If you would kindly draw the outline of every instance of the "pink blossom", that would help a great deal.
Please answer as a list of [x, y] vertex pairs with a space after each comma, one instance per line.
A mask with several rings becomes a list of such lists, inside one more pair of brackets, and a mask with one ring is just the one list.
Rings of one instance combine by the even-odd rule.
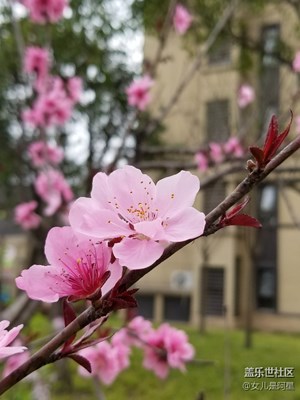
[[31, 201], [29, 202], [22, 203], [15, 207], [14, 214], [14, 218], [15, 222], [22, 226], [22, 228], [27, 230], [36, 228], [40, 225], [41, 221], [41, 217], [33, 211], [37, 209], [38, 203], [35, 201]]
[[247, 84], [244, 84], [239, 88], [238, 93], [238, 100], [237, 98], [238, 105], [240, 108], [244, 108], [246, 107], [254, 101], [255, 97], [255, 92], [252, 86], [251, 86]]
[[22, 3], [28, 8], [32, 21], [36, 23], [43, 24], [49, 22], [54, 23], [58, 21], [62, 16], [64, 9], [68, 5], [68, 0], [22, 0]]
[[207, 156], [202, 152], [200, 151], [195, 154], [195, 162], [196, 160], [198, 170], [201, 171], [205, 172], [208, 168], [208, 161]]
[[221, 144], [213, 142], [212, 141], [209, 145], [210, 151], [210, 157], [213, 162], [217, 164], [222, 162], [224, 158], [224, 156], [222, 146]]
[[44, 87], [46, 83], [46, 78], [47, 78], [50, 65], [50, 55], [48, 50], [43, 48], [37, 47], [28, 47], [25, 52], [24, 63], [24, 71], [30, 74], [35, 72], [37, 79], [35, 86], [38, 91]]
[[129, 322], [127, 326], [121, 329], [116, 333], [114, 335], [112, 339], [112, 343], [121, 343], [127, 346], [132, 346], [141, 347], [143, 346], [143, 342], [148, 334], [152, 330], [152, 326], [151, 322], [145, 319], [141, 316], [137, 316]]
[[63, 87], [55, 81], [54, 81], [52, 89], [46, 92], [39, 95], [33, 104], [32, 108], [28, 109], [23, 112], [22, 117], [25, 122], [29, 123], [35, 127], [39, 127], [60, 126], [66, 123], [70, 119], [72, 111], [73, 105], [73, 101], [68, 98], [66, 92]]
[[177, 6], [176, 4], [175, 12], [173, 18], [173, 23], [175, 30], [178, 34], [182, 35], [188, 30], [191, 25], [193, 18], [192, 16], [184, 6], [180, 4], [178, 4]]
[[[111, 256], [111, 250], [105, 243], [92, 240], [86, 237], [76, 236], [70, 227], [55, 227], [50, 230], [46, 239], [45, 250], [45, 254], [50, 265], [46, 266], [40, 265], [34, 265], [29, 268], [22, 271], [20, 276], [16, 278], [16, 284], [18, 288], [24, 290], [31, 299], [40, 300], [46, 302], [56, 302], [60, 298], [67, 297], [71, 300], [90, 298], [101, 290], [102, 295], [108, 292], [122, 276], [122, 269], [117, 262], [110, 264]], [[107, 279], [107, 272], [111, 273]]]
[[143, 111], [151, 101], [150, 93], [150, 88], [153, 86], [154, 82], [148, 75], [143, 76], [143, 77], [136, 79], [127, 87], [126, 92], [128, 99], [129, 105], [137, 107], [139, 110]]
[[228, 140], [224, 145], [224, 152], [227, 154], [232, 155], [236, 157], [242, 157], [244, 154], [244, 150], [241, 144], [239, 139], [236, 137], [232, 137], [228, 139]]
[[47, 207], [44, 211], [44, 214], [47, 216], [53, 215], [61, 206], [65, 202], [70, 202], [73, 198], [73, 193], [68, 183], [65, 179], [62, 173], [57, 170], [51, 169], [39, 173], [34, 183], [34, 186], [37, 194], [47, 203]]
[[69, 79], [68, 78], [67, 85], [67, 90], [69, 98], [75, 103], [77, 103], [79, 100], [82, 94], [82, 79], [76, 76]]
[[44, 141], [35, 141], [37, 142], [32, 142], [28, 148], [28, 154], [34, 167], [40, 167], [44, 166], [48, 164], [57, 165], [63, 160], [64, 154], [63, 149], [59, 147], [52, 146]]
[[6, 329], [10, 324], [9, 320], [4, 320], [0, 322], [0, 359], [2, 359], [24, 351], [28, 349], [27, 348], [23, 346], [9, 346], [16, 338], [20, 331], [23, 327], [23, 325], [18, 325], [18, 326], [11, 329], [10, 331], [6, 330]]
[[162, 179], [155, 185], [151, 178], [132, 166], [126, 166], [113, 172], [108, 176], [104, 173], [99, 173], [94, 176], [91, 198], [80, 198], [72, 205], [69, 216], [71, 225], [74, 230], [101, 239], [123, 238], [120, 242], [113, 245], [113, 253], [120, 263], [130, 269], [138, 269], [147, 267], [157, 260], [163, 253], [166, 244], [173, 242], [179, 242], [200, 236], [203, 232], [205, 224], [205, 215], [192, 207], [200, 186], [199, 178], [186, 171], [182, 171], [175, 175]]
[[[2, 374], [2, 378], [4, 378], [19, 367], [20, 366], [29, 359], [30, 355], [28, 351], [24, 351], [24, 352], [13, 355], [6, 360]], [[21, 342], [19, 340], [15, 340], [13, 345], [20, 346], [21, 346]]]
[[300, 51], [296, 52], [292, 65], [293, 66], [293, 70], [296, 72], [300, 72]]
[[120, 372], [125, 369], [129, 367], [130, 363], [130, 358], [131, 351], [129, 346], [125, 344], [122, 340], [118, 340], [122, 337], [117, 335], [119, 334], [117, 332], [112, 338], [111, 343], [113, 347], [114, 352], [118, 362], [118, 371]]
[[143, 365], [146, 369], [152, 370], [159, 378], [164, 379], [167, 377], [170, 367], [180, 369], [183, 373], [185, 370], [185, 363], [193, 359], [195, 351], [192, 345], [188, 342], [188, 338], [185, 332], [174, 328], [167, 324], [162, 324], [157, 330], [150, 333], [147, 338], [147, 345], [145, 349]]
[[118, 375], [120, 371], [120, 366], [116, 351], [110, 343], [106, 341], [101, 341], [95, 346], [84, 349], [78, 353], [89, 360], [91, 364], [92, 372], [91, 374], [86, 371], [83, 367], [79, 367], [79, 373], [83, 376], [88, 377], [93, 376], [98, 378], [102, 383], [106, 385], [110, 385], [115, 380]]

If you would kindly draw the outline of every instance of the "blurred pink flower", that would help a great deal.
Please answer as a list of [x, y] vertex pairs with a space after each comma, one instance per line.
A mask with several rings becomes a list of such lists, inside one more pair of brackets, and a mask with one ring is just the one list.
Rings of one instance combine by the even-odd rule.
[[76, 76], [75, 76], [67, 80], [67, 93], [70, 99], [75, 103], [76, 103], [79, 101], [82, 94], [82, 79]]
[[2, 359], [24, 351], [28, 349], [26, 347], [17, 345], [18, 346], [10, 346], [10, 345], [16, 338], [20, 331], [23, 327], [23, 324], [13, 328], [9, 331], [5, 329], [11, 324], [8, 320], [4, 320], [0, 322], [0, 359]]
[[25, 122], [29, 123], [35, 127], [39, 127], [60, 126], [66, 123], [70, 119], [72, 111], [73, 106], [73, 102], [66, 96], [65, 90], [56, 84], [51, 90], [45, 93], [39, 95], [33, 104], [32, 108], [28, 109], [23, 112], [22, 117]]
[[111, 342], [111, 344], [115, 353], [118, 363], [118, 372], [120, 372], [125, 369], [129, 367], [130, 363], [130, 357], [131, 351], [130, 347], [118, 338], [117, 333], [112, 337]]
[[80, 237], [76, 236], [70, 227], [55, 227], [50, 230], [46, 239], [45, 250], [45, 254], [50, 265], [46, 266], [40, 265], [34, 265], [29, 268], [22, 271], [20, 276], [16, 278], [16, 284], [18, 288], [24, 290], [31, 299], [40, 300], [46, 302], [55, 302], [62, 297], [67, 297], [71, 300], [85, 299], [93, 296], [101, 289], [102, 295], [108, 292], [122, 276], [122, 269], [117, 262], [111, 263], [111, 250], [104, 242], [94, 241], [87, 237]]
[[294, 71], [296, 72], [300, 72], [300, 51], [299, 51], [297, 52], [296, 52], [292, 65]]
[[245, 153], [240, 141], [237, 137], [232, 137], [228, 139], [228, 140], [224, 145], [224, 152], [227, 154], [232, 155], [236, 157], [242, 157], [244, 154]]
[[143, 346], [143, 342], [148, 333], [152, 330], [152, 326], [151, 322], [145, 319], [141, 316], [137, 316], [128, 323], [127, 326], [121, 329], [116, 333], [114, 335], [112, 339], [112, 343], [122, 343], [127, 346], [132, 346], [141, 347]]
[[42, 141], [37, 141], [31, 143], [28, 148], [28, 155], [34, 167], [40, 167], [44, 166], [48, 164], [57, 165], [63, 160], [64, 154], [63, 149], [59, 147], [52, 146], [46, 142]]
[[192, 207], [200, 186], [199, 178], [186, 171], [182, 171], [175, 175], [162, 179], [155, 185], [151, 178], [133, 166], [127, 166], [114, 171], [109, 176], [104, 173], [99, 173], [94, 176], [91, 198], [80, 198], [74, 202], [71, 208], [69, 217], [71, 225], [75, 231], [101, 239], [123, 238], [120, 242], [113, 245], [113, 253], [120, 263], [130, 269], [139, 269], [147, 267], [157, 260], [163, 253], [166, 244], [173, 242], [178, 242], [194, 238], [202, 234], [205, 226], [205, 215]]
[[101, 341], [95, 346], [84, 349], [79, 352], [80, 355], [87, 359], [91, 363], [92, 373], [87, 372], [83, 367], [79, 367], [79, 372], [82, 376], [87, 377], [93, 376], [98, 378], [103, 384], [108, 385], [112, 384], [118, 375], [120, 371], [120, 366], [117, 354], [117, 352], [109, 342], [105, 341]]
[[62, 16], [64, 9], [68, 5], [68, 0], [20, 0], [28, 9], [30, 14], [30, 17], [34, 23], [44, 24], [48, 22], [54, 23], [58, 21]]
[[50, 55], [48, 50], [43, 48], [37, 47], [28, 47], [25, 52], [24, 61], [24, 71], [29, 74], [34, 73], [36, 74], [37, 81], [36, 82], [35, 87], [38, 91], [45, 86], [49, 70], [50, 64]]
[[195, 154], [195, 162], [196, 160], [198, 170], [201, 171], [205, 172], [208, 168], [208, 160], [206, 155], [201, 151], [200, 151]]
[[149, 92], [151, 87], [153, 86], [154, 82], [148, 75], [143, 76], [143, 77], [136, 79], [127, 87], [126, 92], [128, 99], [129, 105], [137, 107], [139, 110], [143, 111], [151, 101], [150, 93]]
[[143, 366], [147, 369], [152, 370], [159, 378], [164, 379], [166, 378], [169, 372], [169, 368], [175, 368], [180, 369], [183, 373], [185, 370], [185, 363], [193, 359], [195, 351], [192, 345], [188, 342], [188, 338], [185, 332], [174, 328], [167, 324], [162, 324], [156, 331], [152, 331], [147, 337], [147, 344], [144, 348], [144, 357]]
[[246, 107], [254, 101], [255, 97], [255, 92], [252, 86], [251, 86], [247, 84], [242, 84], [244, 85], [241, 85], [238, 91], [238, 97], [237, 99], [238, 105], [240, 108], [244, 108]]
[[184, 6], [180, 4], [178, 4], [177, 6], [176, 4], [175, 12], [173, 18], [173, 24], [176, 31], [178, 34], [182, 35], [188, 30], [191, 25], [193, 18], [192, 16]]
[[[19, 367], [20, 366], [26, 361], [29, 359], [30, 355], [31, 354], [27, 351], [22, 351], [24, 352], [13, 355], [6, 360], [3, 370], [2, 374], [2, 378], [4, 378]], [[21, 346], [22, 343], [18, 339], [13, 342], [14, 346]]]
[[224, 160], [224, 156], [222, 146], [221, 144], [214, 142], [210, 142], [212, 143], [209, 143], [210, 152], [209, 154], [212, 161], [216, 164], [220, 163]]
[[15, 207], [14, 214], [14, 218], [15, 222], [19, 224], [22, 228], [26, 230], [33, 229], [37, 228], [40, 225], [41, 221], [41, 217], [33, 211], [37, 209], [38, 203], [35, 201], [32, 201], [28, 202], [22, 203]]
[[52, 169], [48, 169], [50, 170], [40, 172], [37, 177], [34, 183], [35, 190], [38, 195], [47, 203], [47, 207], [44, 211], [45, 216], [50, 216], [54, 214], [61, 206], [64, 202], [69, 203], [73, 198], [73, 193], [68, 183], [63, 175], [60, 171]]

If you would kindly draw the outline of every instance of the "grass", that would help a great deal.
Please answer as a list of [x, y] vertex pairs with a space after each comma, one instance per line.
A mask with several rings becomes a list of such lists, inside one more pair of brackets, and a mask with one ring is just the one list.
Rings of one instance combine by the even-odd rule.
[[[131, 367], [122, 373], [111, 387], [105, 387], [104, 390], [107, 400], [168, 400], [173, 399], [196, 400], [199, 393], [203, 391], [205, 400], [254, 400], [258, 399], [269, 400], [300, 400], [300, 336], [283, 334], [259, 333], [253, 333], [253, 347], [249, 349], [244, 348], [244, 334], [240, 331], [228, 331], [225, 336], [223, 331], [212, 331], [202, 335], [194, 329], [186, 328], [190, 338], [196, 349], [198, 360], [211, 360], [215, 363], [208, 365], [194, 363], [188, 364], [187, 373], [183, 374], [178, 371], [171, 371], [169, 378], [165, 381], [160, 381], [150, 372], [145, 370], [141, 367], [142, 357], [138, 351], [134, 352]], [[52, 385], [52, 400], [69, 400], [75, 398], [77, 400], [96, 399], [93, 380], [81, 378], [74, 372], [73, 387], [64, 387], [63, 382], [58, 382]], [[294, 367], [295, 378], [279, 378], [275, 379], [259, 378], [253, 379], [244, 377], [245, 367]], [[243, 382], [276, 382], [294, 381], [295, 391], [243, 390], [242, 386]], [[31, 400], [28, 390], [29, 384], [25, 382], [18, 385], [1, 397], [5, 400]], [[48, 368], [42, 372], [46, 380], [50, 379], [54, 369]], [[224, 386], [228, 387], [228, 396], [224, 397]], [[226, 370], [224, 366], [224, 360], [226, 360]], [[71, 368], [77, 369], [73, 363]]]

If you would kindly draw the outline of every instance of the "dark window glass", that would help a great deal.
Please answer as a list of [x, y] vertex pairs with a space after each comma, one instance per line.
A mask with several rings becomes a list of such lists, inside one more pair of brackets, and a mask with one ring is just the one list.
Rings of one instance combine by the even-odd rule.
[[210, 65], [229, 64], [231, 61], [231, 44], [229, 38], [224, 38], [224, 37], [221, 39], [216, 41], [210, 50], [208, 56], [208, 61]]
[[211, 101], [206, 104], [207, 139], [208, 142], [214, 141], [221, 142], [226, 141], [229, 137], [230, 133], [229, 122], [229, 101], [226, 99], [222, 99], [220, 100]]
[[184, 296], [165, 296], [164, 301], [164, 318], [165, 320], [174, 321], [183, 321], [188, 322], [190, 319], [190, 297]]
[[153, 319], [154, 315], [154, 296], [152, 295], [140, 295], [136, 296], [138, 306], [137, 311], [138, 314], [148, 319]]
[[263, 66], [269, 67], [273, 67], [279, 64], [278, 56], [279, 52], [280, 40], [280, 29], [279, 25], [268, 25], [263, 27], [262, 32], [262, 46], [263, 50], [262, 61]]
[[212, 210], [222, 201], [224, 200], [226, 193], [226, 186], [224, 181], [220, 180], [218, 180], [213, 184], [205, 188], [204, 195], [204, 210], [203, 210], [205, 214], [209, 213]]
[[259, 198], [258, 217], [263, 226], [262, 229], [257, 232], [256, 255], [256, 300], [257, 308], [269, 309], [274, 310], [276, 309], [277, 261], [277, 199], [278, 195], [276, 185], [265, 185], [260, 188]]
[[204, 272], [203, 276], [204, 282], [203, 281], [204, 287], [204, 296], [203, 300], [204, 304], [203, 303], [204, 311], [205, 315], [217, 315], [215, 316], [223, 315], [224, 295], [224, 268], [204, 268]]
[[270, 309], [275, 310], [276, 306], [276, 271], [274, 268], [266, 267], [259, 267], [257, 270], [257, 307], [261, 309]]

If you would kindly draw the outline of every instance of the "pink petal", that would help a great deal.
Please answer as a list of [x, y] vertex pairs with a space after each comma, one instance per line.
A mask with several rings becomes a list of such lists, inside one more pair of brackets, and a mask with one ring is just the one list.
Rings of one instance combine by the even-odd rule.
[[71, 207], [69, 217], [70, 223], [73, 229], [78, 232], [101, 239], [113, 238], [128, 234], [131, 231], [128, 225], [115, 212], [105, 209], [101, 209], [97, 207], [97, 203], [94, 199], [84, 198], [82, 197], [75, 201]]
[[59, 299], [59, 295], [53, 291], [50, 287], [53, 282], [52, 278], [49, 279], [49, 272], [54, 272], [56, 271], [55, 267], [38, 265], [34, 265], [28, 269], [21, 272], [21, 276], [15, 279], [16, 285], [19, 289], [25, 290], [30, 298], [35, 300], [39, 300], [47, 302], [55, 302]]
[[182, 171], [177, 174], [160, 180], [155, 187], [157, 187], [156, 206], [159, 211], [159, 216], [164, 218], [167, 214], [168, 218], [184, 209], [193, 205], [196, 196], [200, 188], [200, 183], [198, 177], [186, 171]]
[[162, 221], [163, 222], [161, 218], [158, 218], [152, 221], [144, 221], [134, 224], [134, 228], [136, 232], [144, 235], [154, 240], [164, 240], [164, 229], [162, 225]]
[[163, 254], [164, 248], [160, 243], [150, 240], [141, 240], [137, 239], [125, 238], [121, 242], [117, 244], [113, 247], [113, 251], [116, 258], [119, 259], [120, 264], [129, 268], [130, 269], [141, 269], [151, 265]]
[[173, 242], [178, 242], [198, 237], [203, 233], [205, 225], [205, 214], [191, 207], [189, 207], [176, 215], [172, 217], [167, 221], [167, 225], [165, 228], [165, 236], [166, 240]]
[[101, 290], [102, 296], [109, 292], [115, 285], [119, 280], [122, 277], [123, 269], [117, 259], [114, 263], [109, 266], [109, 270], [111, 273], [110, 277], [102, 287], [102, 292]]

